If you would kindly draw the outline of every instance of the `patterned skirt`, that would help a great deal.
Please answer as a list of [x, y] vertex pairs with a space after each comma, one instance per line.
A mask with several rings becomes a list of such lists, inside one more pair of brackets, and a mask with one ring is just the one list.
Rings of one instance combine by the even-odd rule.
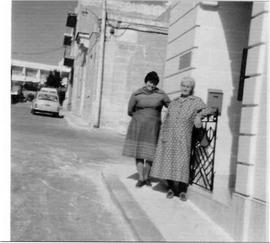
[[161, 122], [160, 116], [160, 112], [156, 110], [152, 109], [143, 109], [135, 112], [129, 125], [127, 133], [123, 150], [123, 155], [136, 158], [148, 160], [153, 161], [156, 149], [159, 133]]
[[[192, 126], [188, 127], [182, 126], [183, 124], [177, 120], [173, 126], [168, 128], [165, 126], [161, 129], [160, 136], [157, 147], [154, 160], [153, 165], [151, 169], [150, 176], [156, 178], [167, 180], [179, 181], [188, 184], [189, 181], [190, 165], [191, 135], [191, 130]], [[166, 125], [165, 121], [163, 125]]]

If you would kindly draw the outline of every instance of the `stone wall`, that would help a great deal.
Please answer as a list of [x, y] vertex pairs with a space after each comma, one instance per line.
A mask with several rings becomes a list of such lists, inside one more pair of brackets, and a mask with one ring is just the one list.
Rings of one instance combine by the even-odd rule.
[[[266, 38], [265, 27], [263, 18], [267, 15], [265, 3], [239, 2], [223, 2], [213, 3], [193, 1], [181, 1], [172, 6], [168, 39], [167, 59], [165, 69], [164, 89], [173, 97], [179, 94], [179, 82], [183, 76], [193, 76], [196, 81], [195, 95], [199, 96], [206, 101], [208, 89], [218, 89], [223, 91], [223, 101], [221, 117], [219, 116], [216, 147], [214, 189], [212, 193], [203, 191], [195, 186], [190, 187], [190, 198], [213, 219], [237, 240], [265, 240], [266, 212], [266, 206], [264, 202], [266, 198], [266, 181], [265, 177], [266, 159], [266, 139], [265, 135], [266, 127], [266, 95], [265, 91], [266, 79], [264, 67], [266, 62], [264, 58]], [[249, 48], [246, 75], [252, 75], [245, 81], [243, 101], [237, 100], [243, 48]], [[188, 64], [185, 68], [181, 69], [181, 57], [188, 53], [191, 57]]]
[[241, 193], [246, 197], [247, 205], [244, 212], [245, 218], [245, 223], [243, 231], [243, 239], [250, 241], [267, 241], [269, 211], [267, 210], [269, 197], [269, 185], [267, 182], [267, 176], [269, 173], [269, 161], [267, 161], [267, 94], [267, 48], [268, 42], [267, 35], [267, 31], [269, 3], [263, 2], [254, 2], [253, 5], [249, 37], [247, 65], [246, 70], [246, 75], [250, 78], [245, 79], [243, 101], [240, 126], [239, 147], [236, 183], [236, 191]]
[[[122, 132], [126, 130], [129, 119], [127, 115], [127, 106], [129, 98], [132, 92], [144, 85], [144, 78], [147, 73], [154, 70], [159, 74], [161, 80], [159, 86], [162, 87], [162, 82], [167, 39], [166, 35], [139, 32], [132, 30], [128, 30], [122, 38], [113, 38], [106, 43], [105, 60], [104, 79], [102, 101], [101, 126], [115, 128]], [[117, 33], [124, 32], [122, 30]]]
[[[144, 85], [144, 78], [147, 73], [154, 70], [160, 75], [160, 88], [162, 86], [167, 40], [167, 25], [166, 21], [154, 21], [158, 14], [164, 12], [166, 8], [157, 6], [154, 10], [148, 5], [136, 4], [136, 8], [132, 8], [133, 4], [120, 2], [115, 5], [108, 1], [108, 11], [106, 27], [105, 49], [104, 53], [103, 80], [101, 112], [100, 123], [101, 127], [113, 128], [125, 134], [129, 120], [127, 113], [127, 106], [129, 98], [132, 92]], [[81, 65], [83, 57], [82, 52], [78, 44], [75, 44], [77, 50], [75, 54], [75, 70], [73, 92], [72, 111], [87, 121], [90, 127], [94, 126], [97, 106], [97, 75], [98, 69], [100, 40], [99, 35], [99, 27], [93, 28], [97, 21], [95, 15], [91, 12], [94, 8], [100, 10], [99, 1], [94, 1], [90, 3], [81, 0], [77, 8], [78, 20], [78, 25], [77, 32], [89, 32], [90, 38], [85, 64]], [[117, 18], [121, 25], [114, 28], [114, 33], [111, 32], [112, 25], [118, 25]], [[100, 11], [95, 11], [96, 15], [100, 15]], [[98, 33], [93, 34], [93, 31]]]
[[235, 184], [236, 168], [238, 148], [238, 141], [241, 112], [241, 101], [237, 100], [238, 93], [243, 49], [248, 46], [249, 31], [252, 3], [242, 2], [219, 2], [217, 6], [200, 5], [196, 23], [199, 27], [196, 36], [195, 44], [198, 48], [194, 51], [193, 62], [194, 69], [193, 76], [197, 80], [196, 89], [196, 93], [206, 101], [208, 89], [217, 89], [223, 91], [223, 98], [221, 115], [219, 116], [215, 160], [215, 171], [214, 198], [219, 201], [226, 204], [231, 200], [231, 194], [234, 190]]

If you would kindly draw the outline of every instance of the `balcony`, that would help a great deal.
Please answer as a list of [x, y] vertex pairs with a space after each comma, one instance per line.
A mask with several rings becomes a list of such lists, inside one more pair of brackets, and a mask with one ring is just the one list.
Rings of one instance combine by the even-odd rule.
[[76, 42], [80, 45], [82, 45], [87, 48], [89, 47], [89, 41], [90, 37], [89, 33], [79, 32], [78, 32], [76, 36]]

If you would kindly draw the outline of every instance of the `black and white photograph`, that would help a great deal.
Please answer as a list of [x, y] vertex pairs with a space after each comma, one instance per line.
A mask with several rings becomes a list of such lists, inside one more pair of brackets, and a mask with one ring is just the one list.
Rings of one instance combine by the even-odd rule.
[[256, 242], [269, 242], [269, 124], [269, 80], [268, 57], [269, 1], [137, 0], [10, 0], [10, 12], [10, 42], [8, 76], [1, 81], [7, 83], [8, 108], [7, 114], [9, 137], [4, 136], [0, 147], [10, 155], [1, 161], [8, 170], [0, 172], [10, 179], [6, 182], [9, 198], [1, 195], [1, 201], [10, 207], [1, 206], [8, 215], [9, 222], [5, 226], [6, 237], [0, 237], [0, 241], [25, 242]]

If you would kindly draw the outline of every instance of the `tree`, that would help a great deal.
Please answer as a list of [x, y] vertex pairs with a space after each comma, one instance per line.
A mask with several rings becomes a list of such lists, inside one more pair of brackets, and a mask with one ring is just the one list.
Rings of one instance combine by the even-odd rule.
[[61, 85], [61, 79], [60, 72], [59, 72], [56, 70], [52, 71], [54, 72], [50, 71], [50, 72], [45, 83], [45, 86], [50, 87], [59, 88]]

